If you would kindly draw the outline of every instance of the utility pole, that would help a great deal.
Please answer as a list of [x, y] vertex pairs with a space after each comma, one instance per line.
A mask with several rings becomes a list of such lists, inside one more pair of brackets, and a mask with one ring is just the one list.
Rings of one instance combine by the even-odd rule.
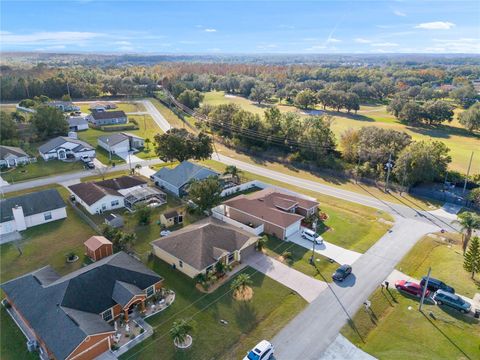
[[391, 169], [393, 168], [392, 155], [390, 152], [389, 157], [387, 164], [386, 163], [387, 173], [385, 187], [385, 192], [388, 192], [389, 176], [390, 178]]
[[427, 276], [423, 289], [421, 299], [419, 307], [419, 311], [421, 312], [425, 297], [428, 285], [430, 278], [431, 268], [430, 266], [427, 275]]
[[471, 167], [472, 160], [473, 158], [474, 152], [472, 151], [468, 167], [467, 173], [465, 179], [463, 190], [463, 191], [462, 195], [466, 194], [465, 193], [468, 180]]
[[[313, 240], [312, 250], [312, 254], [310, 259], [310, 263], [313, 265], [315, 265], [315, 252], [316, 236]], [[312, 227], [315, 235], [316, 235], [317, 225], [317, 220], [315, 219], [312, 224]]]

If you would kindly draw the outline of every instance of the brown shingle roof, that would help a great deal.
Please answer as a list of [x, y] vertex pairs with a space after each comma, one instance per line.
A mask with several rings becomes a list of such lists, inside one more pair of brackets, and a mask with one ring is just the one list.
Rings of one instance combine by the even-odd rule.
[[309, 209], [319, 204], [310, 200], [287, 194], [271, 188], [268, 188], [254, 193], [247, 196], [241, 195], [229, 200], [225, 201], [224, 204], [236, 209], [284, 228], [286, 228], [299, 220], [303, 219], [303, 216], [288, 212], [289, 209], [296, 205], [303, 208]]
[[208, 218], [188, 226], [169, 235], [154, 241], [152, 245], [160, 248], [198, 270], [202, 270], [218, 261], [219, 256], [226, 253], [230, 253], [236, 250], [240, 250], [250, 239], [256, 237], [244, 231], [233, 226], [211, 218]]
[[103, 245], [110, 245], [113, 243], [103, 236], [93, 236], [83, 243], [89, 249], [93, 251], [97, 250], [99, 248]]
[[148, 182], [136, 176], [122, 176], [122, 177], [111, 179], [96, 182], [96, 185], [106, 188], [117, 190], [127, 189], [135, 186], [148, 184], [146, 183]]

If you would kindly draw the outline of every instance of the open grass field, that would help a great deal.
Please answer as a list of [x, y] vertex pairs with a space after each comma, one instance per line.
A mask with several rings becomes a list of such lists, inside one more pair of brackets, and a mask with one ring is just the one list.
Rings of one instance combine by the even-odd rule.
[[184, 124], [182, 120], [171, 110], [163, 104], [157, 99], [153, 98], [148, 98], [157, 109], [164, 117], [171, 126], [175, 128], [180, 128], [184, 126]]
[[[301, 188], [268, 178], [247, 172], [242, 172], [241, 175], [244, 180], [248, 181], [256, 179], [268, 183], [286, 188], [316, 198], [320, 203], [320, 209], [328, 214], [330, 218], [324, 223], [327, 227], [322, 235], [326, 241], [348, 249], [360, 252], [364, 252], [369, 248], [388, 230], [390, 226], [378, 220], [394, 221], [390, 215], [384, 212], [378, 211], [372, 208], [335, 198], [315, 192], [306, 190]], [[217, 171], [224, 172], [225, 165], [213, 160], [208, 160], [203, 162], [206, 165]]]
[[[23, 239], [19, 242], [4, 244], [0, 246], [0, 273], [1, 283], [20, 275], [50, 264], [61, 274], [66, 274], [81, 267], [84, 260], [84, 248], [83, 243], [91, 236], [95, 234], [91, 227], [78, 216], [70, 205], [67, 203], [67, 218], [49, 223], [30, 228], [22, 232]], [[66, 263], [66, 254], [73, 251], [81, 258], [76, 262], [71, 264]], [[56, 187], [64, 199], [68, 199], [68, 191], [60, 186], [48, 186], [41, 189]], [[31, 189], [28, 192], [41, 190], [37, 188]], [[10, 192], [9, 196], [19, 195]], [[21, 249], [22, 255], [17, 249]], [[22, 194], [27, 191], [21, 191]]]
[[23, 166], [6, 170], [0, 173], [0, 175], [6, 182], [12, 183], [29, 180], [42, 177], [46, 177], [71, 172], [80, 171], [84, 169], [83, 162], [79, 161], [73, 162], [63, 162], [59, 160], [51, 160], [47, 162], [42, 159], [39, 156], [37, 162]]
[[[331, 262], [325, 257], [319, 254], [315, 254], [315, 266], [311, 265], [309, 261], [312, 251], [294, 243], [283, 241], [270, 235], [264, 249], [265, 253], [274, 258], [305, 274], [322, 281], [332, 282], [331, 275], [338, 268], [339, 264], [335, 262]], [[285, 259], [281, 256], [286, 252], [291, 253], [291, 259]]]
[[[176, 298], [172, 306], [163, 312], [147, 320], [155, 329], [154, 336], [146, 340], [122, 356], [121, 360], [162, 358], [163, 359], [196, 359], [200, 360], [217, 359], [239, 359], [253, 346], [261, 339], [270, 339], [284, 326], [306, 306], [306, 302], [299, 296], [293, 293], [287, 288], [250, 268], [242, 271], [251, 274], [253, 294], [252, 300], [247, 302], [240, 302], [233, 299], [230, 287], [230, 280], [211, 294], [204, 294], [197, 290], [193, 280], [174, 270], [167, 264], [157, 259], [149, 261], [151, 268], [165, 278], [165, 286], [176, 291]], [[185, 351], [176, 351], [169, 333], [173, 321], [185, 318], [192, 318], [194, 328], [191, 334], [193, 338], [193, 344], [191, 348]], [[228, 321], [228, 325], [220, 324], [221, 319]]]
[[[356, 345], [376, 358], [393, 360], [416, 359], [426, 360], [435, 359], [441, 360], [462, 359], [480, 359], [480, 327], [477, 319], [462, 314], [451, 309], [429, 304], [424, 305], [423, 313], [418, 312], [418, 299], [402, 294], [394, 290], [387, 291], [376, 290], [370, 298], [373, 315], [367, 314], [364, 308], [360, 309], [353, 318], [357, 332], [348, 323], [340, 332]], [[434, 317], [430, 316], [431, 312]]]
[[[441, 280], [455, 288], [456, 292], [473, 299], [474, 294], [480, 292], [480, 276], [478, 275], [472, 280], [471, 275], [463, 269], [463, 255], [461, 245], [461, 234], [438, 234], [437, 238], [426, 236], [420, 240], [402, 260], [395, 268], [417, 279], [426, 275], [430, 266], [432, 269], [431, 276]], [[446, 238], [446, 241], [441, 238]]]
[[[444, 142], [451, 150], [452, 161], [451, 165], [451, 169], [466, 173], [470, 156], [472, 151], [476, 152], [475, 158], [478, 160], [472, 164], [471, 174], [480, 173], [480, 135], [480, 134], [472, 134], [467, 131], [458, 123], [457, 116], [461, 111], [457, 109], [455, 119], [450, 124], [432, 127], [428, 126], [420, 127], [415, 127], [407, 126], [398, 121], [393, 115], [387, 113], [385, 105], [362, 105], [360, 110], [357, 115], [344, 112], [327, 111], [327, 114], [332, 115], [334, 120], [332, 128], [337, 138], [347, 129], [352, 128], [357, 129], [366, 126], [377, 126], [400, 131], [404, 131], [412, 136], [414, 140], [439, 140]], [[263, 115], [265, 109], [273, 105], [272, 104], [262, 105], [258, 105], [245, 98], [237, 96], [233, 97], [225, 96], [224, 92], [213, 91], [205, 93], [205, 97], [203, 103], [207, 104], [216, 105], [227, 103], [233, 103], [237, 104], [244, 109], [258, 114]], [[301, 111], [293, 106], [279, 105], [279, 109], [283, 112], [297, 112], [303, 116]]]
[[[151, 142], [145, 149], [138, 152], [135, 155], [141, 158], [147, 159], [156, 157], [153, 144], [155, 135], [162, 132], [161, 130], [152, 118], [148, 115], [131, 115], [128, 119], [137, 121], [139, 129], [135, 130], [127, 130], [124, 132], [132, 133], [145, 139], [149, 138]], [[80, 139], [85, 141], [96, 148], [97, 153], [98, 151], [97, 157], [102, 163], [107, 164], [110, 162], [108, 152], [97, 146], [97, 139], [101, 136], [114, 134], [116, 131], [104, 131], [97, 129], [89, 128], [88, 130], [79, 132], [78, 134]], [[124, 162], [124, 160], [114, 155], [111, 160], [116, 163]]]

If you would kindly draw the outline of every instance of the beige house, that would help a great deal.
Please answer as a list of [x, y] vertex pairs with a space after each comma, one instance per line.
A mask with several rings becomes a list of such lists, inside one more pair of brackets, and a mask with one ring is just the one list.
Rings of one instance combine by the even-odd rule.
[[193, 278], [198, 275], [214, 271], [216, 263], [220, 261], [227, 265], [234, 265], [254, 253], [259, 238], [245, 231], [233, 226], [212, 218], [207, 218], [152, 242], [152, 253], [159, 258], [190, 277]]
[[163, 213], [160, 216], [160, 223], [166, 227], [170, 227], [178, 224], [182, 224], [185, 214], [185, 210], [183, 209], [176, 209], [171, 211]]

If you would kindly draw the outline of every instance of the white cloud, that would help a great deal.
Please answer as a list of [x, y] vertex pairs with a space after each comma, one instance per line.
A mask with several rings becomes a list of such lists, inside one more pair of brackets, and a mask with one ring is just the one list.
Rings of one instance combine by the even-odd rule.
[[357, 38], [353, 40], [358, 43], [360, 43], [367, 44], [372, 42], [372, 41], [367, 39], [361, 38]]
[[403, 17], [407, 16], [407, 14], [403, 12], [398, 10], [394, 10], [393, 13], [397, 16]]
[[342, 40], [331, 37], [327, 39], [327, 43], [338, 43], [342, 41]]
[[203, 31], [207, 32], [211, 32], [209, 33], [213, 32], [217, 32], [217, 30], [213, 28], [207, 28]]
[[428, 52], [459, 53], [480, 53], [480, 39], [476, 38], [460, 38], [456, 39], [433, 39], [433, 46], [427, 48], [424, 50]]
[[132, 43], [128, 41], [116, 41], [115, 44], [117, 45], [128, 46], [132, 45]]
[[383, 42], [379, 43], [372, 43], [371, 46], [378, 47], [395, 47], [399, 46], [399, 44], [390, 42]]
[[278, 45], [276, 44], [260, 44], [255, 47], [258, 49], [273, 49], [278, 47]]
[[429, 30], [448, 30], [455, 26], [455, 24], [451, 22], [437, 21], [436, 22], [432, 22], [422, 23], [415, 26], [415, 28], [417, 28]]
[[0, 36], [0, 40], [3, 44], [24, 45], [38, 45], [59, 44], [63, 45], [68, 44], [75, 44], [103, 36], [105, 34], [90, 32], [82, 32], [62, 31], [57, 32], [38, 32], [27, 34], [16, 34], [9, 32], [3, 32]]

